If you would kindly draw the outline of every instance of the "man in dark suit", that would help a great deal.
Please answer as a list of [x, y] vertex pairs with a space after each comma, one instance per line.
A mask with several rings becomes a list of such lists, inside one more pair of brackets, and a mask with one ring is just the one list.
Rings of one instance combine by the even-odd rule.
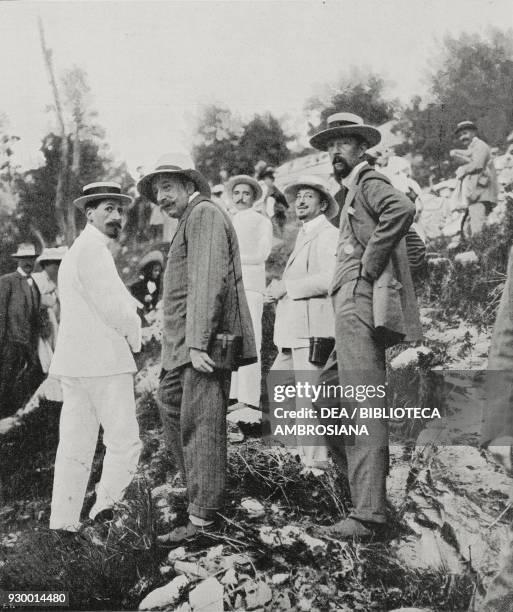
[[40, 294], [36, 284], [31, 275], [37, 256], [34, 244], [23, 243], [19, 245], [17, 252], [11, 255], [16, 259], [18, 266], [16, 271], [0, 277], [0, 418], [14, 414], [42, 381], [43, 377], [37, 353], [40, 325], [39, 309], [40, 305]]
[[[387, 178], [373, 169], [366, 160], [366, 149], [379, 143], [381, 137], [378, 129], [364, 124], [361, 118], [351, 113], [338, 113], [329, 117], [327, 128], [311, 138], [310, 144], [315, 148], [329, 153], [335, 172], [347, 191], [341, 216], [336, 266], [330, 289], [335, 311], [335, 336], [340, 385], [362, 384], [378, 386], [385, 383], [385, 348], [404, 339], [418, 339], [420, 335], [420, 322], [403, 239], [413, 220], [416, 209], [409, 198], [391, 185]], [[327, 439], [334, 459], [347, 472], [353, 509], [349, 517], [328, 529], [332, 534], [343, 539], [357, 538], [370, 539], [383, 534], [386, 523], [386, 477], [388, 470], [388, 427], [383, 419], [365, 420], [369, 435], [355, 436], [352, 441], [335, 436]], [[358, 407], [377, 407], [376, 399], [366, 399]], [[362, 424], [356, 413], [356, 424]]]
[[226, 473], [227, 448], [226, 437], [226, 411], [232, 371], [217, 368], [212, 356], [213, 345], [217, 334], [228, 333], [242, 338], [242, 351], [236, 367], [254, 363], [257, 355], [252, 324], [243, 286], [238, 241], [232, 224], [226, 212], [210, 200], [210, 189], [206, 180], [183, 155], [171, 155], [159, 160], [154, 170], [142, 178], [138, 185], [139, 192], [160, 206], [163, 213], [180, 220], [170, 247], [163, 285], [163, 313], [162, 370], [158, 399], [168, 451], [174, 454], [177, 466], [187, 482], [189, 522], [176, 528], [167, 537], [167, 541], [175, 543], [191, 538], [215, 522], [223, 501]]

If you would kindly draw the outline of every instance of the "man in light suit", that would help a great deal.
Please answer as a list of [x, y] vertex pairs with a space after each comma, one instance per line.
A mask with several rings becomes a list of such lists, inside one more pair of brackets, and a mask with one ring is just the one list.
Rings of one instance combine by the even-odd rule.
[[[347, 190], [341, 217], [335, 271], [330, 287], [335, 313], [335, 330], [337, 361], [341, 386], [361, 384], [378, 386], [385, 383], [385, 348], [404, 339], [419, 340], [421, 335], [419, 315], [407, 258], [404, 238], [414, 219], [415, 207], [407, 196], [393, 187], [384, 175], [374, 170], [366, 160], [366, 149], [380, 143], [381, 135], [377, 129], [364, 123], [360, 116], [343, 112], [328, 116], [328, 126], [310, 139], [311, 147], [328, 152], [334, 168]], [[379, 419], [365, 420], [369, 436], [355, 436], [354, 441], [335, 436], [326, 438], [333, 458], [342, 470], [347, 470], [353, 510], [348, 518], [333, 525], [328, 531], [342, 539], [369, 539], [384, 535], [388, 518], [386, 512], [386, 477], [388, 470], [388, 430], [386, 421]], [[378, 407], [374, 399], [367, 398], [360, 407]]]
[[[295, 373], [303, 378], [306, 371], [311, 371], [310, 384], [315, 384], [322, 366], [309, 362], [309, 337], [334, 338], [334, 321], [333, 308], [327, 291], [334, 271], [338, 232], [330, 221], [338, 212], [338, 204], [317, 177], [305, 177], [286, 188], [285, 194], [290, 204], [295, 204], [296, 215], [302, 223], [294, 249], [287, 262], [281, 281], [272, 281], [267, 290], [266, 301], [277, 303], [274, 333], [274, 343], [280, 350], [271, 369], [290, 373], [290, 378], [282, 384], [295, 384]], [[302, 445], [300, 439], [297, 449], [307, 469], [322, 469], [327, 467], [328, 455], [322, 438], [318, 440], [308, 440], [309, 445]], [[307, 399], [297, 399], [297, 408], [311, 408], [311, 401]]]
[[17, 270], [0, 278], [0, 418], [14, 414], [42, 381], [43, 376], [37, 352], [40, 327], [39, 309], [40, 305], [40, 292], [32, 276], [37, 254], [33, 244], [22, 243], [12, 256], [17, 262]]
[[482, 230], [486, 217], [497, 202], [498, 188], [497, 178], [491, 154], [491, 150], [487, 143], [477, 136], [477, 126], [471, 121], [462, 121], [457, 126], [455, 134], [466, 149], [454, 149], [450, 151], [450, 155], [461, 164], [456, 171], [456, 178], [462, 182], [462, 192], [468, 204], [468, 208], [462, 224], [462, 229], [465, 229], [467, 234], [474, 236]]
[[73, 202], [87, 217], [86, 226], [62, 260], [58, 276], [61, 307], [61, 322], [55, 350], [49, 374], [60, 379], [63, 392], [63, 404], [60, 421], [60, 436], [56, 459], [50, 523], [50, 528], [74, 532], [80, 528], [80, 516], [98, 437], [99, 427], [103, 427], [103, 442], [106, 448], [101, 478], [96, 489], [96, 500], [89, 517], [97, 522], [112, 520], [114, 503], [120, 501], [136, 470], [141, 447], [134, 396], [133, 377], [136, 367], [132, 354], [141, 348], [140, 319], [136, 312], [137, 304], [120, 279], [108, 246], [109, 241], [119, 237], [126, 214], [126, 207], [133, 199], [122, 194], [118, 183], [103, 182], [89, 184], [83, 188], [83, 196]]
[[232, 375], [230, 397], [239, 400], [230, 410], [247, 407], [260, 408], [261, 380], [261, 364], [260, 357], [262, 334], [263, 295], [265, 288], [265, 263], [270, 254], [272, 247], [273, 230], [271, 221], [253, 208], [254, 203], [262, 198], [263, 193], [259, 183], [249, 175], [239, 175], [231, 178], [227, 185], [227, 191], [231, 198], [235, 212], [231, 219], [238, 238], [242, 268], [243, 282], [254, 330], [258, 361], [253, 364], [242, 367]]
[[138, 185], [139, 192], [160, 206], [162, 212], [180, 221], [170, 247], [163, 285], [162, 373], [157, 399], [163, 423], [167, 448], [174, 456], [178, 468], [187, 481], [189, 521], [171, 531], [166, 537], [167, 541], [177, 543], [194, 537], [215, 522], [223, 501], [226, 476], [227, 445], [226, 440], [226, 412], [231, 374], [229, 370], [217, 368], [211, 355], [216, 335], [227, 333], [240, 337], [242, 341], [241, 354], [235, 367], [256, 362], [256, 350], [252, 325], [244, 290], [237, 237], [229, 216], [222, 208], [210, 200], [210, 188], [205, 178], [193, 168], [188, 156], [174, 154], [161, 158], [153, 171], [142, 178]]

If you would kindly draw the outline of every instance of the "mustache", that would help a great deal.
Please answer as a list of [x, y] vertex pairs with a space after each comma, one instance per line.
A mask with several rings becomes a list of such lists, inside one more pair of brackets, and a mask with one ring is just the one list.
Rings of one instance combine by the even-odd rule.
[[332, 164], [346, 163], [344, 158], [340, 155], [339, 154], [335, 154], [332, 160]]
[[110, 222], [106, 224], [108, 225], [107, 226], [117, 227], [121, 229], [121, 223], [119, 222]]

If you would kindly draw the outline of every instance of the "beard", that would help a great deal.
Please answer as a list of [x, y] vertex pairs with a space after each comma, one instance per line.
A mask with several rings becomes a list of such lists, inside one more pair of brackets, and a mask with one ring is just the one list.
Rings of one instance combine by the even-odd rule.
[[335, 155], [332, 161], [333, 171], [335, 179], [338, 183], [341, 183], [342, 179], [347, 177], [350, 173], [352, 169], [349, 165], [347, 161], [339, 155]]

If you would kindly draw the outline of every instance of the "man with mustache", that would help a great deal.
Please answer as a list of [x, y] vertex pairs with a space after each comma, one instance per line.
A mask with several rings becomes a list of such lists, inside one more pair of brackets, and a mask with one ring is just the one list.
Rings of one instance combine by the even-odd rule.
[[[229, 367], [236, 368], [257, 361], [252, 325], [243, 285], [238, 240], [228, 213], [210, 200], [210, 188], [206, 179], [194, 169], [189, 156], [174, 154], [160, 158], [153, 170], [140, 180], [137, 187], [140, 193], [159, 205], [163, 213], [179, 220], [177, 230], [170, 246], [162, 291], [163, 307], [162, 369], [157, 399], [163, 424], [167, 451], [175, 457], [176, 466], [186, 480], [189, 521], [178, 526], [164, 537], [167, 542], [178, 543], [192, 538], [213, 527], [223, 503], [227, 461], [226, 412], [231, 374]], [[219, 335], [226, 340], [225, 333], [239, 338], [241, 342], [240, 354], [228, 363], [217, 363], [212, 356], [218, 357]]]
[[120, 501], [136, 470], [141, 447], [134, 395], [133, 378], [136, 367], [132, 354], [141, 349], [141, 328], [136, 301], [130, 294], [119, 277], [108, 245], [110, 240], [119, 238], [126, 216], [126, 211], [133, 198], [121, 193], [120, 185], [111, 181], [85, 185], [82, 196], [73, 202], [86, 215], [86, 226], [62, 260], [58, 275], [61, 309], [60, 327], [49, 374], [60, 379], [63, 392], [63, 404], [60, 421], [59, 445], [57, 450], [50, 521], [50, 528], [69, 534], [79, 531], [81, 511], [97, 442], [100, 424], [103, 429], [103, 442], [106, 448], [101, 478], [96, 488], [96, 499], [88, 517], [98, 523], [113, 520], [113, 506]]
[[230, 397], [239, 400], [231, 410], [248, 407], [260, 408], [261, 380], [261, 368], [260, 355], [262, 336], [263, 293], [265, 289], [266, 280], [265, 273], [265, 263], [270, 254], [272, 246], [273, 230], [271, 221], [253, 208], [254, 203], [262, 198], [263, 192], [258, 181], [247, 175], [239, 175], [231, 178], [227, 184], [227, 191], [231, 198], [235, 213], [232, 220], [239, 242], [244, 288], [254, 329], [258, 362], [241, 368], [232, 375]]
[[[310, 139], [311, 147], [328, 152], [338, 176], [348, 190], [341, 215], [335, 270], [329, 291], [332, 296], [335, 315], [335, 341], [340, 385], [362, 384], [377, 387], [385, 383], [385, 349], [402, 339], [419, 339], [420, 323], [404, 240], [415, 214], [415, 207], [407, 196], [393, 187], [385, 176], [373, 169], [366, 160], [366, 150], [379, 143], [381, 136], [377, 129], [364, 123], [360, 116], [344, 112], [328, 116], [328, 126]], [[349, 516], [327, 530], [338, 538], [368, 540], [384, 535], [388, 518], [386, 512], [386, 476], [388, 472], [388, 430], [386, 422], [380, 419], [360, 421], [361, 408], [380, 406], [374, 396], [357, 405], [355, 421], [358, 426], [365, 422], [369, 434], [348, 439], [333, 436], [326, 438], [334, 460], [347, 473], [353, 510]]]
[[497, 202], [498, 187], [497, 178], [491, 154], [491, 149], [484, 141], [477, 136], [477, 126], [471, 121], [462, 121], [457, 126], [455, 133], [465, 149], [452, 149], [449, 154], [459, 163], [464, 163], [456, 169], [456, 177], [461, 183], [462, 194], [468, 204], [467, 210], [462, 223], [462, 229], [466, 235], [474, 236], [481, 232], [487, 216]]

